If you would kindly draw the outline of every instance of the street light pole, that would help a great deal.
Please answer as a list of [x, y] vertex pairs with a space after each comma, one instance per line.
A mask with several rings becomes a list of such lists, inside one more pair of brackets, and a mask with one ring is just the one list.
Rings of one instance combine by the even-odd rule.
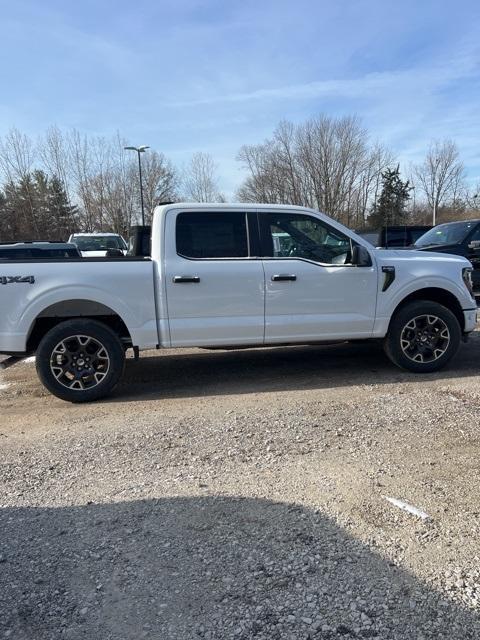
[[138, 158], [140, 189], [141, 211], [142, 217], [142, 226], [145, 226], [145, 217], [144, 208], [143, 189], [142, 172], [141, 163], [141, 154], [151, 147], [144, 145], [138, 147], [130, 146], [124, 147], [125, 150], [132, 150], [137, 152]]
[[142, 226], [145, 226], [144, 202], [143, 195], [143, 184], [142, 177], [141, 158], [140, 151], [137, 150], [138, 160], [139, 173], [140, 187], [141, 210], [142, 216]]

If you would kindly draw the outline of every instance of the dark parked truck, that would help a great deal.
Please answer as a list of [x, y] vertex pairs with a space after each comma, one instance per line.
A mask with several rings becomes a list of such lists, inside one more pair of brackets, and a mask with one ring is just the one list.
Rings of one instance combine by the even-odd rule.
[[416, 240], [432, 227], [424, 225], [392, 225], [383, 227], [380, 231], [360, 232], [359, 234], [374, 246], [380, 248], [386, 248], [390, 249], [411, 247], [416, 241]]
[[417, 239], [412, 248], [416, 250], [434, 252], [438, 252], [462, 256], [468, 259], [471, 263], [473, 267], [472, 278], [474, 291], [480, 295], [480, 220], [465, 220], [467, 221], [452, 222], [439, 225], [434, 227]]
[[151, 237], [151, 258], [84, 258], [76, 260], [0, 261], [0, 353], [21, 356], [36, 353], [36, 368], [43, 385], [60, 398], [78, 402], [94, 400], [108, 394], [122, 377], [126, 351], [175, 347], [233, 348], [362, 340], [382, 340], [387, 354], [396, 365], [414, 372], [432, 372], [446, 365], [455, 354], [461, 341], [476, 327], [476, 304], [471, 292], [470, 263], [464, 257], [414, 251], [378, 250], [342, 225], [319, 212], [301, 207], [247, 204], [176, 204], [155, 208]]

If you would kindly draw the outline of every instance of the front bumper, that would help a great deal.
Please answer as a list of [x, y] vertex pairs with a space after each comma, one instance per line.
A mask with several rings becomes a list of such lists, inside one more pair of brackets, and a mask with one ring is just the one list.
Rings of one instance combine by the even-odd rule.
[[463, 310], [464, 318], [464, 333], [470, 333], [475, 329], [477, 321], [477, 308], [471, 309]]

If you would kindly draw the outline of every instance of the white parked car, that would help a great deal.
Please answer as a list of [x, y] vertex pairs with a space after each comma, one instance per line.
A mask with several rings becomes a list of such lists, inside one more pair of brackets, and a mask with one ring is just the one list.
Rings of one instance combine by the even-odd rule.
[[221, 347], [305, 344], [344, 340], [382, 340], [390, 360], [406, 370], [423, 373], [435, 371], [446, 365], [476, 324], [476, 304], [471, 292], [471, 262], [460, 256], [413, 251], [379, 250], [337, 222], [319, 212], [295, 206], [240, 204], [176, 204], [157, 206], [152, 223], [152, 258], [137, 258], [66, 261], [60, 266], [43, 261], [0, 263], [0, 353], [21, 356], [36, 354], [37, 373], [45, 386], [61, 399], [80, 402], [97, 399], [109, 393], [121, 378], [124, 369], [126, 348], [137, 350], [176, 347]]
[[105, 257], [110, 254], [126, 255], [127, 251], [127, 244], [121, 235], [111, 233], [94, 232], [96, 233], [76, 233], [71, 235], [68, 242], [75, 244], [81, 253], [82, 257]]

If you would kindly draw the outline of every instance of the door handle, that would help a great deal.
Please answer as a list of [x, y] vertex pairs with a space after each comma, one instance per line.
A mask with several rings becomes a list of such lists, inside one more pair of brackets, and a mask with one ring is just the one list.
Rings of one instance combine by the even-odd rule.
[[173, 279], [173, 283], [199, 283], [200, 281], [200, 277], [198, 276], [174, 276]]
[[292, 274], [275, 274], [277, 275], [272, 275], [271, 280], [274, 281], [296, 281], [296, 275]]

